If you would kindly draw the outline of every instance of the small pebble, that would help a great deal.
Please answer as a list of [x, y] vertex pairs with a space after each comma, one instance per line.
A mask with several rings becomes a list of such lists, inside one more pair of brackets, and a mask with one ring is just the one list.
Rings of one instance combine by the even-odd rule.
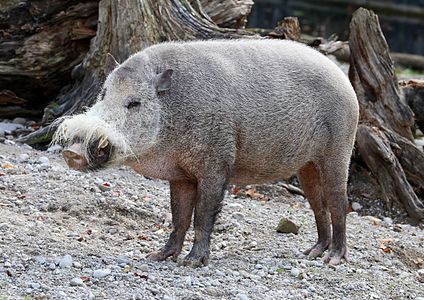
[[70, 285], [73, 286], [82, 286], [84, 284], [82, 279], [78, 277], [75, 277], [77, 278], [73, 278], [70, 282]]
[[239, 222], [241, 222], [245, 220], [245, 218], [243, 214], [239, 212], [236, 212], [232, 214], [231, 217], [233, 219]]
[[148, 272], [149, 270], [149, 268], [147, 264], [144, 264], [140, 265], [140, 270], [143, 272]]
[[352, 202], [351, 206], [353, 211], [357, 211], [361, 209], [362, 209], [362, 205], [357, 202]]
[[36, 290], [41, 288], [41, 285], [38, 283], [31, 282], [30, 284], [29, 284], [31, 288]]
[[13, 119], [12, 122], [13, 123], [17, 124], [24, 125], [28, 122], [27, 121], [25, 118], [19, 117], [17, 117]]
[[47, 150], [48, 153], [60, 153], [62, 151], [63, 147], [59, 145], [55, 144], [57, 145], [54, 145], [50, 146]]
[[296, 224], [292, 221], [287, 218], [283, 218], [285, 217], [281, 218], [278, 225], [276, 229], [277, 232], [282, 233], [291, 233], [298, 234], [300, 226]]
[[44, 156], [42, 156], [38, 158], [38, 162], [41, 164], [45, 164], [45, 165], [49, 164], [49, 158]]
[[237, 294], [237, 299], [242, 300], [248, 300], [249, 298], [246, 294], [242, 293], [238, 293], [240, 294]]
[[98, 278], [102, 278], [107, 276], [112, 273], [110, 269], [98, 269], [93, 272], [93, 277]]
[[44, 265], [46, 263], [46, 259], [42, 256], [39, 256], [35, 257], [35, 259], [36, 263], [40, 265]]
[[27, 160], [31, 157], [27, 154], [25, 154], [27, 153], [21, 154], [19, 155], [19, 159], [22, 163], [23, 162], [29, 161]]
[[292, 276], [297, 277], [299, 276], [300, 272], [300, 270], [296, 268], [292, 268], [290, 272]]
[[60, 259], [59, 263], [59, 267], [62, 268], [68, 268], [72, 266], [73, 261], [71, 256], [70, 255], [66, 255]]
[[388, 217], [384, 217], [382, 222], [388, 225], [390, 225], [394, 222], [393, 221], [392, 219]]
[[62, 298], [66, 298], [67, 296], [67, 294], [63, 291], [59, 291], [58, 290], [57, 295]]

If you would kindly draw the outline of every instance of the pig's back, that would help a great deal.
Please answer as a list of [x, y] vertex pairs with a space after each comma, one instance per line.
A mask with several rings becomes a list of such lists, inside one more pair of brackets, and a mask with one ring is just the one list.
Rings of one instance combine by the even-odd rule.
[[[278, 174], [285, 170], [287, 176], [292, 174], [307, 160], [323, 154], [336, 141], [349, 144], [352, 128], [356, 128], [357, 112], [357, 103], [355, 94], [347, 78], [337, 66], [327, 58], [309, 47], [290, 41], [258, 40], [241, 40], [237, 41], [214, 41], [165, 44], [153, 47], [153, 55], [163, 63], [163, 67], [175, 69], [172, 86], [170, 93], [171, 111], [179, 111], [180, 116], [176, 116], [177, 121], [190, 119], [194, 128], [200, 128], [214, 124], [219, 127], [227, 125], [233, 129], [236, 136], [237, 147], [236, 168], [240, 168], [240, 173], [249, 173], [250, 169], [256, 174], [255, 181], [268, 180], [269, 174]], [[204, 119], [215, 119], [205, 122]]]

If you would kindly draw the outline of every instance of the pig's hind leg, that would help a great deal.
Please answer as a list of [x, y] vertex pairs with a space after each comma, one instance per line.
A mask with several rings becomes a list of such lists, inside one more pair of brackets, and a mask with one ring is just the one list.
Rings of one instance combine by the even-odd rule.
[[318, 240], [315, 245], [303, 252], [311, 258], [315, 258], [322, 255], [328, 248], [331, 242], [331, 224], [329, 211], [324, 196], [323, 198], [322, 181], [320, 171], [315, 163], [309, 162], [298, 171], [298, 176], [306, 196], [314, 213], [315, 217], [318, 234]]
[[331, 214], [332, 232], [332, 241], [328, 252], [323, 260], [331, 265], [336, 265], [340, 263], [342, 258], [347, 259], [346, 234], [346, 217], [348, 205], [347, 188], [347, 183], [349, 160], [344, 160], [342, 155], [331, 156], [329, 152], [329, 156], [320, 165], [320, 169], [322, 176], [322, 180], [323, 196], [328, 206], [328, 208]]
[[181, 251], [186, 233], [190, 225], [197, 192], [196, 183], [184, 180], [170, 182], [171, 204], [173, 230], [165, 246], [158, 251], [150, 253], [147, 257], [148, 258], [155, 261], [161, 261], [171, 256], [176, 260]]

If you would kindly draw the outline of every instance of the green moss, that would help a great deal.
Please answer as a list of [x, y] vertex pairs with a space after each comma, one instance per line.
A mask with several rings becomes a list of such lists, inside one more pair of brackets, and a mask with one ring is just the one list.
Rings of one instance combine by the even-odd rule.
[[424, 74], [424, 72], [422, 71], [417, 70], [409, 68], [404, 69], [402, 68], [397, 68], [396, 67], [395, 72], [398, 77], [406, 77], [423, 76]]
[[1, 0], [0, 3], [0, 10], [5, 11], [17, 6], [23, 1], [20, 0]]
[[47, 107], [51, 109], [56, 109], [60, 107], [60, 105], [55, 102], [50, 102], [52, 103], [49, 103]]
[[35, 137], [33, 141], [30, 142], [33, 144], [39, 144], [50, 143], [50, 142], [52, 139], [54, 132], [55, 131], [51, 131], [45, 134], [40, 135], [36, 137]]

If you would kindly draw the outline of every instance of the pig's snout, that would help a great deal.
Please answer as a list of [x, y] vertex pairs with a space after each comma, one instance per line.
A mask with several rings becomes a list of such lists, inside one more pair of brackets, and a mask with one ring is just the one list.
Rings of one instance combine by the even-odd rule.
[[112, 151], [112, 147], [107, 139], [100, 139], [88, 146], [88, 158], [85, 157], [82, 150], [82, 144], [78, 143], [73, 144], [69, 147], [63, 151], [63, 155], [66, 162], [70, 168], [83, 171], [90, 169], [90, 170], [101, 168], [109, 159], [111, 155]]
[[88, 167], [88, 163], [86, 159], [82, 153], [81, 155], [81, 144], [77, 143], [79, 144], [74, 144], [72, 145], [68, 148], [63, 151], [63, 156], [68, 166], [73, 169], [79, 170], [83, 170], [87, 168]]

